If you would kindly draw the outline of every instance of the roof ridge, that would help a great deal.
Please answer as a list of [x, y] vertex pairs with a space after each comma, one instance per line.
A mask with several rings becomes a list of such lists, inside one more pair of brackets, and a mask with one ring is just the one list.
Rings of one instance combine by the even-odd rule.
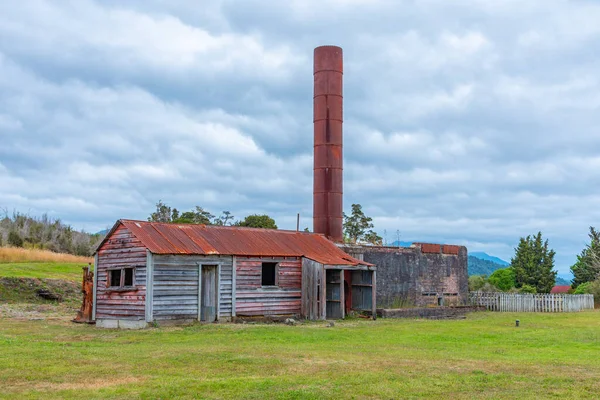
[[122, 221], [136, 223], [150, 224], [151, 225], [155, 224], [173, 226], [186, 227], [199, 226], [204, 227], [210, 229], [232, 229], [249, 230], [272, 231], [277, 231], [275, 232], [294, 234], [298, 233], [303, 234], [316, 235], [325, 237], [325, 235], [321, 233], [313, 232], [308, 232], [296, 230], [287, 229], [271, 228], [263, 228], [251, 227], [228, 225], [201, 224], [193, 223], [175, 223], [171, 222], [149, 221], [129, 219], [119, 219]]

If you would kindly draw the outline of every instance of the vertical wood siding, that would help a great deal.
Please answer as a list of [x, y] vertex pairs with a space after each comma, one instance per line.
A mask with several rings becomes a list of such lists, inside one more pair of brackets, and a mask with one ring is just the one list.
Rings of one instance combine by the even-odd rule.
[[220, 265], [219, 289], [220, 293], [219, 304], [219, 317], [231, 318], [232, 280], [232, 266], [233, 262], [231, 256], [174, 255], [154, 255], [153, 317], [158, 320], [173, 319], [198, 319], [198, 293], [199, 271], [198, 264], [209, 265]]
[[323, 269], [323, 265], [315, 261], [303, 257], [302, 262], [302, 304], [301, 315], [305, 318], [310, 320], [325, 319], [325, 315], [322, 315], [320, 303], [320, 283]]
[[[146, 274], [146, 249], [142, 243], [132, 235], [133, 234], [121, 224], [98, 251], [96, 298], [96, 319], [121, 319], [144, 320], [145, 316]], [[109, 267], [135, 267], [135, 290], [122, 292], [108, 290], [107, 273]]]
[[[236, 315], [243, 316], [277, 315], [300, 314], [301, 310], [301, 297], [302, 263], [300, 258], [275, 259], [271, 258], [249, 258], [236, 257]], [[261, 287], [262, 271], [262, 262], [278, 262], [277, 273], [277, 286], [265, 288]]]

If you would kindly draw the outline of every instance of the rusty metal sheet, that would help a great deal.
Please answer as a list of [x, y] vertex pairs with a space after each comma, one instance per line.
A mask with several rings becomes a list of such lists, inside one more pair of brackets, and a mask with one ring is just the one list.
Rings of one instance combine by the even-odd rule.
[[336, 245], [321, 234], [282, 230], [221, 226], [211, 226], [191, 224], [174, 224], [128, 220], [120, 220], [117, 224], [121, 224], [128, 229], [154, 254], [195, 254], [206, 255], [213, 254], [255, 257], [305, 257], [327, 265], [372, 265], [351, 257], [343, 251]]

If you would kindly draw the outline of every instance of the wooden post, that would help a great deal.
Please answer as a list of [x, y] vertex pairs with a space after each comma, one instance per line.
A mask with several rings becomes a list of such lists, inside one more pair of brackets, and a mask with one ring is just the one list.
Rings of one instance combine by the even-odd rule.
[[153, 321], [153, 274], [154, 270], [153, 265], [153, 255], [148, 249], [146, 252], [146, 290], [145, 313], [145, 320], [149, 323]]
[[236, 266], [237, 260], [236, 256], [233, 256], [232, 269], [232, 317], [236, 317], [236, 282], [237, 268]]
[[221, 278], [221, 264], [218, 264], [216, 268], [216, 294], [217, 298], [216, 311], [216, 320], [219, 321], [220, 319], [220, 314], [221, 292], [220, 288]]
[[340, 297], [341, 317], [342, 319], [345, 318], [345, 303], [344, 282], [344, 270], [339, 269], [340, 281]]
[[197, 317], [198, 321], [201, 321], [201, 306], [202, 300], [201, 302], [202, 290], [202, 264], [198, 262], [198, 315]]
[[376, 272], [374, 269], [372, 272], [372, 316], [373, 320], [376, 320]]
[[320, 272], [321, 276], [320, 280], [321, 284], [321, 292], [320, 296], [321, 300], [320, 306], [321, 306], [320, 314], [320, 319], [325, 320], [326, 320], [326, 274], [325, 270], [324, 265], [321, 265]]
[[98, 263], [99, 257], [97, 252], [94, 256], [94, 267], [93, 288], [93, 298], [92, 317], [92, 321], [96, 320], [97, 298], [97, 289], [98, 281], [97, 283], [98, 267]]

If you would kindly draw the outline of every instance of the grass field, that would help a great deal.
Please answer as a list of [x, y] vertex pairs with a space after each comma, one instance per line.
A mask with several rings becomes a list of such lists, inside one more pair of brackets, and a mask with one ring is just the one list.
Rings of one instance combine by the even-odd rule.
[[86, 263], [45, 262], [20, 262], [18, 263], [0, 263], [0, 277], [16, 277], [46, 279], [57, 279], [81, 282], [82, 278], [82, 268]]
[[[427, 398], [461, 399], [484, 398], [597, 398], [600, 391], [600, 311], [565, 314], [473, 313], [465, 320], [438, 321], [426, 320], [347, 320], [328, 327], [326, 323], [307, 323], [297, 326], [266, 324], [223, 324], [151, 328], [139, 331], [106, 330], [70, 322], [79, 307], [81, 263], [26, 263], [0, 264], [0, 399], [139, 398], [248, 398], [252, 399]], [[47, 287], [65, 298], [61, 303], [44, 301], [35, 295], [38, 287]], [[514, 327], [514, 319], [521, 319], [521, 328]]]
[[[597, 398], [600, 388], [600, 313], [591, 311], [571, 314], [530, 314], [486, 313], [472, 314], [465, 320], [443, 321], [419, 320], [349, 320], [328, 328], [325, 323], [310, 323], [298, 326], [247, 324], [196, 325], [182, 328], [164, 327], [135, 331], [102, 330], [91, 326], [73, 324], [58, 316], [32, 321], [25, 318], [0, 318], [0, 398], [254, 398], [300, 399], [311, 398], [445, 398], [449, 399], [494, 398]], [[513, 327], [516, 318], [521, 319], [521, 328]]]

